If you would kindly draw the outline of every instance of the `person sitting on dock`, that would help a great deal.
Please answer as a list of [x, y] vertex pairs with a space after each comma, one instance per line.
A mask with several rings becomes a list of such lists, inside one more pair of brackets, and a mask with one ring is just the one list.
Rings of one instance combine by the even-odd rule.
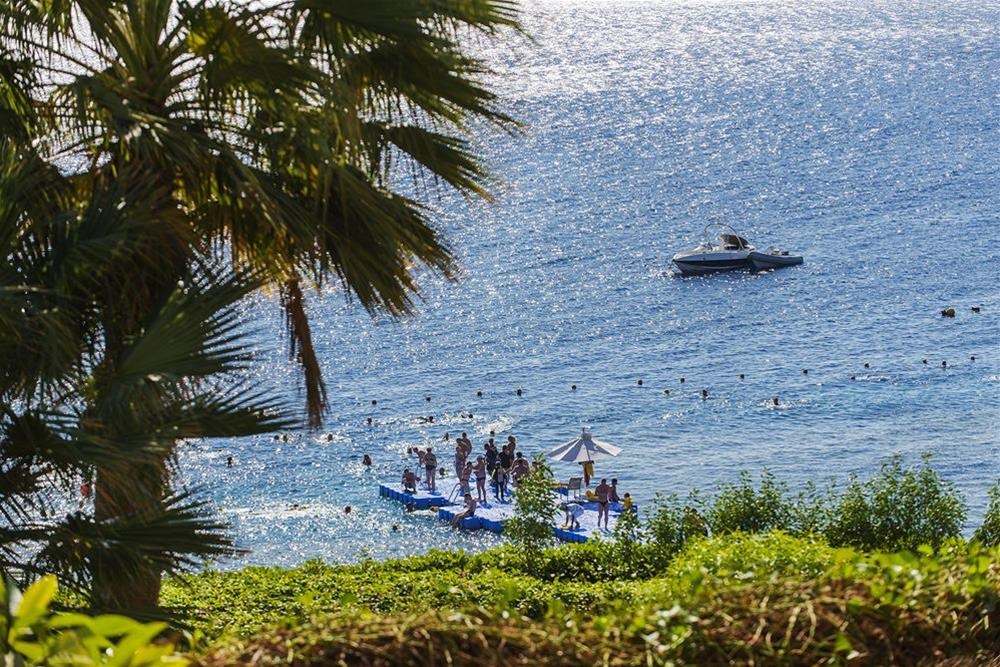
[[602, 478], [600, 484], [596, 487], [595, 492], [598, 508], [598, 518], [597, 520], [598, 528], [600, 528], [602, 514], [604, 518], [604, 526], [606, 531], [608, 529], [609, 515], [609, 502], [611, 487], [607, 482], [607, 479]]
[[406, 468], [402, 476], [401, 482], [404, 492], [411, 493], [416, 493], [418, 480], [416, 475], [408, 468]]
[[474, 468], [474, 472], [476, 477], [477, 487], [477, 499], [485, 503], [487, 499], [486, 492], [486, 486], [487, 472], [485, 460], [483, 456], [478, 456]]
[[437, 459], [431, 447], [428, 447], [424, 456], [424, 461], [426, 473], [426, 485], [431, 490], [435, 490], [436, 486], [437, 463]]
[[477, 500], [472, 497], [469, 493], [464, 494], [465, 508], [462, 512], [456, 513], [456, 514], [451, 521], [452, 528], [457, 527], [464, 518], [470, 517], [474, 516], [477, 504]]
[[580, 528], [580, 524], [579, 519], [584, 515], [584, 509], [578, 502], [568, 502], [563, 504], [564, 514], [565, 514], [564, 527], [570, 530], [575, 530]]
[[528, 460], [523, 456], [521, 452], [516, 453], [511, 473], [515, 484], [519, 484], [522, 478], [529, 474], [530, 470]]

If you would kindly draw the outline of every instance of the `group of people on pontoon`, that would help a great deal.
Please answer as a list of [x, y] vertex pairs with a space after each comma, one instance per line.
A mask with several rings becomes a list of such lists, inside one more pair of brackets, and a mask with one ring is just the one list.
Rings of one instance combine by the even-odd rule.
[[[598, 514], [597, 527], [601, 528], [601, 521], [603, 517], [605, 531], [609, 528], [609, 516], [611, 503], [621, 502], [623, 511], [633, 511], [632, 499], [629, 493], [619, 495], [617, 479], [611, 479], [610, 484], [606, 478], [602, 478], [599, 485], [592, 491], [588, 489], [586, 493], [586, 500], [596, 502]], [[579, 520], [583, 515], [584, 509], [582, 500], [570, 500], [562, 505], [564, 513], [564, 528], [572, 530], [580, 528]]]
[[[487, 480], [497, 501], [505, 502], [509, 501], [509, 489], [531, 472], [533, 465], [518, 450], [515, 435], [508, 435], [506, 443], [498, 448], [494, 440], [495, 433], [491, 431], [482, 453], [472, 460], [473, 445], [465, 431], [454, 441], [454, 469], [458, 482], [459, 492], [464, 500], [464, 509], [456, 514], [451, 523], [456, 527], [464, 518], [474, 516], [478, 503], [488, 501]], [[429, 445], [425, 450], [410, 448], [407, 453], [418, 456], [417, 473], [407, 467], [402, 475], [401, 484], [404, 491], [416, 494], [420, 480], [419, 472], [424, 471], [424, 483], [427, 489], [435, 491], [438, 474], [445, 475], [445, 467], [438, 468], [438, 457]], [[603, 479], [593, 491], [587, 490], [587, 500], [596, 502], [598, 510], [598, 529], [603, 517], [604, 527], [608, 530], [610, 503], [624, 502], [624, 511], [632, 511], [629, 493], [619, 496], [617, 479]], [[563, 503], [566, 528], [578, 529], [584, 506], [578, 501]], [[589, 471], [585, 466], [584, 473], [588, 477], [593, 473], [592, 462]], [[471, 485], [474, 476], [476, 485], [475, 497]], [[446, 443], [450, 441], [450, 435], [446, 433], [444, 437]]]

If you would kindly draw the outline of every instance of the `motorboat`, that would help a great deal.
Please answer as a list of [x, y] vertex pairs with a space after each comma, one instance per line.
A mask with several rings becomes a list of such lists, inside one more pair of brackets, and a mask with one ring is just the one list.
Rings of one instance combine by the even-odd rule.
[[786, 251], [773, 247], [769, 247], [762, 251], [754, 251], [748, 254], [754, 269], [759, 270], [766, 270], [802, 264], [804, 257], [791, 255]]
[[[750, 256], [756, 249], [752, 246], [729, 225], [718, 223], [711, 223], [704, 228], [706, 239], [694, 249], [680, 252], [673, 256], [672, 261], [684, 276], [753, 268]], [[711, 242], [712, 234], [711, 230], [720, 228], [723, 230], [716, 243]]]
[[[802, 264], [803, 257], [790, 254], [786, 251], [771, 246], [760, 252], [729, 225], [721, 223], [711, 223], [704, 228], [706, 240], [694, 249], [680, 252], [673, 256], [672, 262], [680, 271], [682, 275], [700, 275], [718, 272], [740, 270], [766, 270]], [[711, 241], [714, 231], [721, 230], [715, 242]]]

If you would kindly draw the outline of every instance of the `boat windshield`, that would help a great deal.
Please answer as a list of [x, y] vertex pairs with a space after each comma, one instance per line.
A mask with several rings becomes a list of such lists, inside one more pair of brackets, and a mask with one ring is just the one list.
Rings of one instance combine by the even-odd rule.
[[720, 240], [723, 247], [728, 250], [740, 250], [749, 248], [749, 242], [744, 238], [734, 234], [720, 234]]

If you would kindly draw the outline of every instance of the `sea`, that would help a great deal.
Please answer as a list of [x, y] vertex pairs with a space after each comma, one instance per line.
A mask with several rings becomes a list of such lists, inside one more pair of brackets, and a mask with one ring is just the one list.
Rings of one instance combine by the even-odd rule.
[[[861, 0], [525, 0], [522, 32], [470, 38], [470, 48], [487, 60], [499, 107], [523, 123], [518, 131], [476, 128], [475, 143], [493, 174], [492, 201], [466, 199], [426, 181], [401, 179], [399, 188], [425, 201], [463, 268], [453, 283], [417, 267], [421, 291], [416, 315], [402, 320], [368, 313], [336, 284], [308, 296], [313, 335], [329, 390], [330, 415], [320, 431], [297, 427], [275, 436], [184, 443], [178, 457], [178, 482], [211, 502], [245, 553], [211, 566], [295, 565], [312, 558], [341, 562], [399, 557], [438, 548], [484, 549], [498, 544], [499, 536], [451, 530], [428, 513], [412, 512], [377, 495], [379, 480], [398, 481], [412, 447], [434, 446], [450, 469], [450, 442], [464, 430], [479, 451], [492, 430], [500, 440], [512, 433], [526, 454], [545, 453], [587, 428], [624, 452], [595, 466], [648, 508], [657, 494], [680, 495], [768, 469], [792, 488], [872, 476], [893, 453], [915, 466], [927, 452], [934, 467], [969, 502], [968, 534], [981, 521], [989, 487], [1000, 478], [1000, 7], [991, 0], [909, 1]], [[771, 272], [680, 278], [669, 267], [672, 254], [698, 244], [708, 223], [728, 223], [759, 247], [777, 245], [805, 257], [804, 265]], [[278, 299], [263, 293], [243, 306], [245, 340], [258, 356], [249, 382], [281, 401], [301, 420], [305, 394], [288, 350]], [[560, 480], [579, 474], [576, 464], [554, 463]]]

